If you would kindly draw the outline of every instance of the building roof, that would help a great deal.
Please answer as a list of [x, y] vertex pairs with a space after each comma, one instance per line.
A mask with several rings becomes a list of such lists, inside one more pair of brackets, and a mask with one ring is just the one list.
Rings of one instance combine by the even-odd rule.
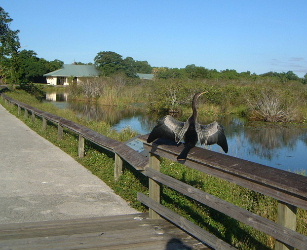
[[68, 64], [64, 64], [62, 68], [51, 72], [46, 74], [44, 74], [44, 76], [63, 77], [88, 77], [99, 76], [99, 72], [94, 65], [80, 65]]
[[141, 79], [152, 80], [154, 78], [154, 74], [149, 74], [137, 73], [136, 75]]

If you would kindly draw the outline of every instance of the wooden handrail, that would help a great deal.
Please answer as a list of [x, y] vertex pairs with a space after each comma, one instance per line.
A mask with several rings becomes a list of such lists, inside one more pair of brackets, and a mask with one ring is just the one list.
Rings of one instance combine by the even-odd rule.
[[148, 166], [148, 158], [140, 154], [123, 143], [100, 134], [95, 131], [66, 119], [30, 106], [0, 93], [6, 100], [25, 110], [26, 115], [30, 111], [34, 115], [42, 117], [44, 127], [45, 119], [54, 123], [60, 128], [64, 127], [79, 135], [79, 143], [80, 153], [84, 148], [84, 138], [106, 149], [115, 153], [115, 178], [119, 177], [122, 166], [122, 161], [126, 161], [137, 170], [142, 170], [143, 174], [149, 178], [149, 197], [138, 193], [138, 199], [150, 208], [151, 217], [163, 216], [189, 233], [215, 249], [235, 249], [233, 247], [195, 225], [184, 218], [171, 211], [160, 204], [160, 185], [165, 185], [193, 199], [267, 234], [277, 239], [275, 250], [288, 249], [307, 249], [307, 237], [295, 231], [297, 207], [307, 209], [307, 177], [248, 161], [196, 147], [191, 150], [186, 161], [182, 163], [189, 167], [210, 175], [232, 182], [241, 186], [274, 198], [278, 200], [278, 219], [277, 223], [253, 213], [193, 187], [160, 172], [160, 156], [176, 161], [178, 156], [183, 149], [183, 145], [169, 145], [157, 143], [150, 144], [146, 142], [147, 135], [140, 137], [145, 149], [149, 152], [150, 156]]
[[[121, 159], [129, 164], [137, 170], [144, 170], [145, 167], [148, 166], [148, 158], [131, 148], [124, 143], [113, 139], [103, 135], [87, 127], [69, 120], [48, 112], [46, 112], [14, 99], [2, 93], [0, 94], [3, 98], [11, 103], [16, 105], [20, 108], [24, 109], [26, 113], [30, 112], [34, 115], [38, 116], [58, 125], [59, 128], [65, 128], [77, 134], [87, 140], [95, 144], [116, 154], [117, 155], [116, 159]], [[121, 167], [117, 162], [115, 166], [121, 168]], [[44, 125], [45, 127], [45, 121], [43, 121]], [[116, 173], [120, 171], [115, 170]]]
[[[191, 150], [187, 159], [183, 164], [189, 167], [200, 171], [229, 181], [250, 189], [304, 209], [307, 209], [307, 177], [305, 176], [278, 169], [227, 155], [202, 148], [196, 147]], [[163, 157], [176, 161], [177, 157], [183, 149], [183, 145], [176, 146], [172, 145], [164, 145], [150, 144], [146, 142], [147, 136], [143, 136], [139, 138], [144, 142], [144, 147], [150, 152]]]
[[[277, 241], [274, 249], [307, 249], [307, 237], [295, 231], [295, 227], [290, 228], [286, 225], [296, 225], [296, 214], [285, 212], [291, 210], [296, 211], [296, 206], [307, 210], [307, 177], [305, 176], [281, 170], [270, 167], [201, 148], [196, 147], [191, 150], [187, 158], [183, 164], [189, 167], [210, 175], [218, 177], [252, 190], [274, 198], [279, 201], [278, 208], [278, 213], [279, 221], [276, 223], [228, 202], [193, 187], [180, 181], [159, 172], [159, 159], [162, 157], [177, 161], [177, 157], [183, 149], [183, 145], [170, 145], [159, 142], [155, 143], [146, 143], [147, 135], [140, 137], [143, 142], [144, 147], [150, 154], [150, 164], [143, 173], [155, 183], [155, 190], [149, 190], [149, 194], [159, 193], [160, 185], [165, 185], [193, 199], [252, 227], [274, 237]], [[153, 216], [159, 215], [169, 220], [168, 213], [165, 215], [159, 201], [154, 196], [146, 198], [143, 194], [139, 194], [138, 199], [154, 211]], [[188, 232], [197, 237], [201, 232], [194, 228], [194, 232]], [[180, 219], [175, 219], [174, 223], [180, 226]], [[214, 248], [219, 247], [211, 242], [210, 246]]]

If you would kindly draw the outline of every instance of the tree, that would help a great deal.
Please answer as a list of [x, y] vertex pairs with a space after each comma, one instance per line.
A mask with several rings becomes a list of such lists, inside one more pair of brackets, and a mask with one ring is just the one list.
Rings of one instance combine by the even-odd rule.
[[102, 71], [102, 74], [106, 76], [109, 76], [113, 74], [123, 70], [123, 61], [122, 56], [117, 53], [109, 51], [102, 51], [104, 52], [99, 52], [95, 58], [94, 57], [95, 66]]
[[56, 59], [52, 61], [49, 61], [48, 64], [48, 71], [46, 73], [53, 71], [54, 71], [61, 68], [63, 66], [64, 62], [60, 60]]
[[292, 71], [288, 71], [286, 74], [286, 78], [289, 80], [300, 80], [298, 76]]
[[156, 74], [156, 78], [163, 79], [180, 79], [184, 78], [184, 73], [185, 73], [182, 69], [174, 68], [164, 68], [164, 69], [157, 72]]
[[229, 80], [239, 79], [240, 75], [236, 70], [232, 69], [225, 69], [227, 70], [222, 70], [221, 73], [221, 77], [224, 79], [231, 79]]
[[211, 78], [211, 75], [210, 70], [207, 69], [203, 67], [195, 66], [195, 64], [190, 64], [192, 65], [187, 65], [185, 68], [185, 70], [187, 73], [188, 78], [194, 79], [201, 78]]
[[139, 73], [151, 74], [152, 72], [152, 68], [148, 62], [146, 61], [135, 61], [135, 64], [136, 72]]
[[18, 78], [17, 73], [19, 65], [18, 62], [18, 51], [20, 48], [19, 38], [18, 36], [19, 30], [14, 31], [10, 29], [10, 23], [14, 20], [10, 18], [8, 13], [4, 11], [4, 9], [0, 6], [0, 78], [7, 81], [12, 83], [16, 82]]
[[42, 58], [37, 57], [37, 53], [32, 50], [23, 50], [18, 53], [18, 61], [19, 65], [18, 70], [16, 73], [18, 77], [19, 82], [23, 83], [38, 82], [45, 82], [45, 78], [43, 76], [44, 74], [58, 69], [62, 67], [63, 63], [63, 62], [59, 60], [55, 60], [50, 62]]
[[136, 77], [136, 72], [137, 74], [136, 67], [136, 61], [131, 57], [126, 57], [123, 61], [122, 66], [124, 67], [122, 67], [124, 71], [128, 77]]

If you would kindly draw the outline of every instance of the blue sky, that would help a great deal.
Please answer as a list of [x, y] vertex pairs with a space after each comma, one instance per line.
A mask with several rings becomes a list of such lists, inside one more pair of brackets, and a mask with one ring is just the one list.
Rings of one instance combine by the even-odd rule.
[[307, 72], [307, 0], [301, 0], [210, 0], [191, 0], [187, 1], [179, 0], [141, 0], [26, 0], [2, 0], [1, 5], [13, 20], [11, 30], [19, 29], [22, 49], [33, 50], [42, 58], [49, 60], [59, 59], [67, 63], [80, 62], [92, 62], [99, 51], [113, 51], [125, 57], [130, 56], [137, 60], [147, 60], [151, 66], [161, 67], [182, 68], [190, 64], [218, 70], [234, 69], [239, 72], [248, 71], [259, 74], [271, 71], [282, 72], [292, 71], [302, 78]]

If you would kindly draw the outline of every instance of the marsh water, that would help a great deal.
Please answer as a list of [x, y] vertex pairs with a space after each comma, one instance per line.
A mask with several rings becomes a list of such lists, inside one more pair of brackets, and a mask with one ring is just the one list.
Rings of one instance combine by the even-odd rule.
[[[229, 155], [284, 170], [295, 172], [307, 172], [307, 128], [302, 126], [294, 125], [281, 125], [262, 123], [251, 123], [241, 118], [230, 116], [219, 119], [218, 122], [224, 126], [229, 146]], [[140, 134], [148, 134], [154, 126], [159, 118], [158, 116], [146, 114], [142, 110], [138, 105], [125, 109], [118, 109], [113, 106], [104, 106], [91, 103], [79, 102], [68, 102], [66, 95], [54, 95], [51, 99], [50, 94], [45, 99], [53, 102], [56, 106], [73, 110], [78, 115], [90, 120], [101, 121], [106, 121], [111, 124], [115, 130], [120, 131], [129, 127]], [[139, 151], [142, 151], [142, 145], [137, 139], [130, 142], [128, 145]], [[204, 147], [215, 151], [224, 153], [218, 145]], [[199, 122], [203, 124], [213, 122], [209, 120], [207, 121], [200, 117]]]

